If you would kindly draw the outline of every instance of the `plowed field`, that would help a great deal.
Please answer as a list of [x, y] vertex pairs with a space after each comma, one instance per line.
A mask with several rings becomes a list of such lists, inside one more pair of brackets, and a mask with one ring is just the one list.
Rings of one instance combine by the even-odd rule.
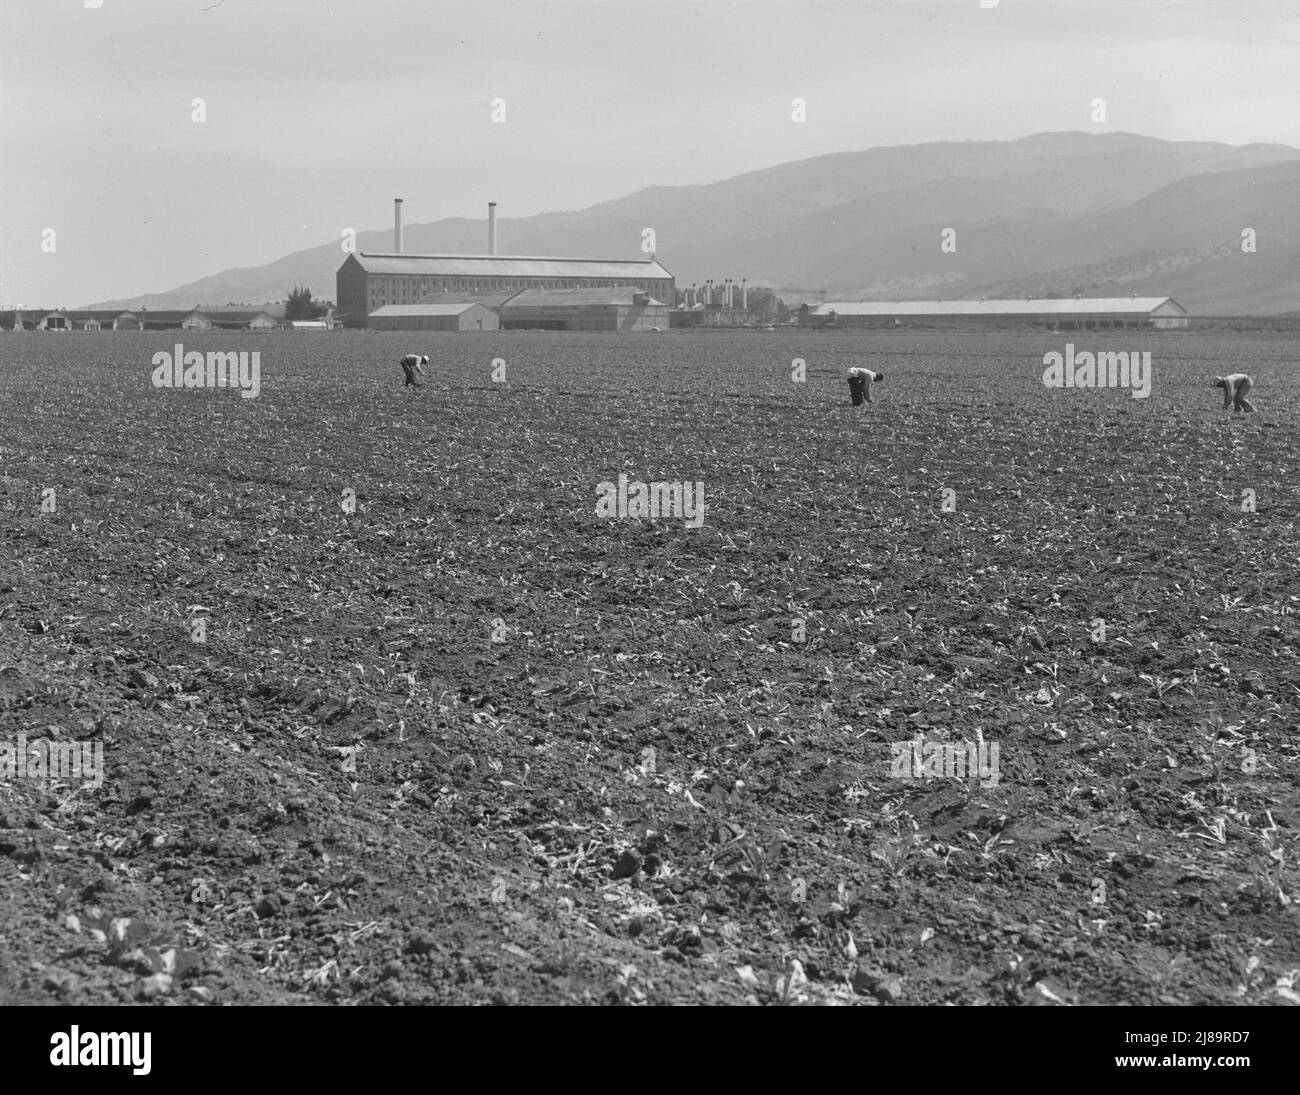
[[[103, 334], [0, 335], [0, 743], [103, 743], [102, 783], [0, 776], [0, 1001], [11, 1003], [423, 1003], [1292, 1004], [1300, 1002], [1300, 536], [1300, 351], [1283, 337], [1170, 333], [776, 333], [623, 335]], [[1075, 348], [1151, 350], [1152, 394], [1044, 387], [1042, 355]], [[185, 349], [261, 352], [261, 394], [152, 387], [152, 354]], [[597, 517], [597, 485], [618, 479], [702, 483], [705, 520]], [[997, 762], [985, 777], [914, 766], [948, 744]], [[1214, 375], [1250, 372], [1257, 415], [1224, 413]], [[885, 372], [875, 404], [852, 409], [842, 372], [853, 363]], [[398, 356], [430, 353], [429, 384], [404, 391]]]

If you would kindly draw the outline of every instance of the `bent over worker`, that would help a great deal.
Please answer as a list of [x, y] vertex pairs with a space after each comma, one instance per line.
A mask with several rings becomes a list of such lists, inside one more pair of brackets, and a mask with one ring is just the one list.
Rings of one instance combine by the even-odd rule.
[[1250, 376], [1240, 373], [1236, 373], [1221, 377], [1215, 378], [1214, 386], [1224, 388], [1224, 402], [1223, 407], [1226, 411], [1230, 405], [1235, 413], [1253, 413], [1256, 409], [1247, 397], [1253, 386], [1253, 381]]
[[403, 370], [405, 378], [404, 386], [417, 386], [415, 376], [417, 372], [423, 376], [428, 376], [425, 366], [429, 361], [429, 357], [425, 355], [408, 354], [401, 359], [400, 364]]
[[860, 406], [864, 400], [869, 403], [875, 402], [871, 396], [871, 386], [873, 382], [882, 382], [885, 374], [860, 367], [853, 367], [848, 370], [848, 382], [853, 406]]

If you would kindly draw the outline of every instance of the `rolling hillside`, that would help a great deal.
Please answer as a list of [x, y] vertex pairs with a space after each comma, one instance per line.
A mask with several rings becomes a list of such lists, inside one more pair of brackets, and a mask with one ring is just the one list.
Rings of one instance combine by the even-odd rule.
[[[854, 297], [1012, 295], [1059, 291], [1170, 293], [1195, 312], [1268, 312], [1300, 309], [1300, 150], [1287, 146], [1170, 142], [1129, 134], [1053, 133], [1007, 142], [934, 143], [828, 155], [781, 165], [704, 186], [654, 187], [582, 210], [499, 220], [500, 253], [637, 258], [643, 227], [656, 229], [659, 259], [676, 274], [679, 285], [726, 276], [812, 293]], [[257, 303], [282, 299], [295, 284], [309, 285], [318, 297], [333, 298], [335, 272], [345, 256], [336, 241], [257, 267], [229, 270], [167, 292], [98, 302], [94, 307], [174, 308], [239, 301]], [[406, 226], [407, 251], [482, 254], [486, 238], [485, 221], [457, 218]], [[360, 250], [391, 251], [390, 227], [358, 234]], [[1240, 254], [1240, 230], [1255, 227], [1260, 239], [1257, 255]], [[938, 243], [943, 228], [957, 229], [957, 252], [942, 254]]]

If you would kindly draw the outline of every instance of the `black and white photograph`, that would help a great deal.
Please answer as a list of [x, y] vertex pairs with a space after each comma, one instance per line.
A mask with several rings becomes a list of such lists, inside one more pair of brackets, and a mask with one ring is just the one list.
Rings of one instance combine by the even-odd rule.
[[973, 1008], [1052, 1008], [1060, 1029], [1119, 1014], [1087, 1052], [1111, 1074], [1262, 1072], [1251, 1027], [1300, 1004], [1300, 11], [1296, 0], [268, 0], [7, 0], [0, 9], [0, 1005], [40, 1012], [58, 1033], [23, 1052], [45, 1070], [150, 1072], [150, 1017], [167, 1013], [198, 1036], [224, 1007], [846, 1007], [926, 1009], [953, 1032]]

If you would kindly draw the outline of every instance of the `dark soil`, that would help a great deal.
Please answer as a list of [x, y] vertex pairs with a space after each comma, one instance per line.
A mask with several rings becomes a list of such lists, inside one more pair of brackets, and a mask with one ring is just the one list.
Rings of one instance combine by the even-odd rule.
[[[184, 334], [9, 335], [0, 340], [0, 737], [104, 743], [103, 785], [0, 778], [0, 1001], [8, 1003], [424, 1003], [1299, 1004], [1300, 564], [1296, 344], [1280, 336], [1176, 333], [565, 335]], [[151, 354], [181, 341], [190, 349], [260, 349], [262, 394], [151, 388]], [[1043, 353], [1077, 347], [1152, 350], [1153, 396], [1044, 388]], [[704, 483], [706, 522], [597, 518], [595, 485], [619, 477]], [[895, 778], [890, 744], [996, 742], [999, 781]], [[1260, 414], [1224, 414], [1212, 376], [1250, 371]], [[851, 409], [842, 372], [851, 363], [885, 371], [877, 404]], [[406, 351], [432, 355], [430, 384], [403, 391], [397, 360]]]

